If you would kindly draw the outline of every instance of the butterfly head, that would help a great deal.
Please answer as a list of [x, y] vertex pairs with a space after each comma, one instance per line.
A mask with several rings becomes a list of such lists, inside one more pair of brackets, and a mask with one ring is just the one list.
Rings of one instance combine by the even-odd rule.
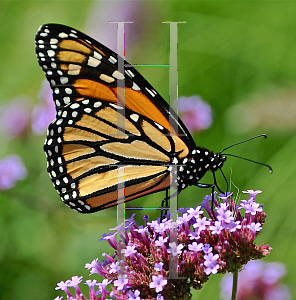
[[211, 164], [210, 165], [210, 169], [213, 171], [215, 171], [222, 168], [225, 161], [226, 161], [226, 157], [221, 155], [222, 154], [218, 153], [211, 152], [211, 156], [210, 160]]
[[196, 149], [192, 151], [192, 156], [196, 166], [197, 173], [199, 173], [201, 178], [208, 170], [215, 171], [222, 168], [225, 161], [226, 161], [226, 157], [224, 156], [220, 153], [216, 153], [205, 148], [199, 147], [196, 148]]
[[207, 149], [200, 147], [198, 147], [192, 151], [190, 155], [183, 160], [178, 170], [179, 171], [178, 182], [180, 189], [182, 189], [189, 185], [196, 185], [203, 177], [209, 170], [214, 172], [221, 168], [226, 160], [226, 157], [219, 153], [215, 153]]

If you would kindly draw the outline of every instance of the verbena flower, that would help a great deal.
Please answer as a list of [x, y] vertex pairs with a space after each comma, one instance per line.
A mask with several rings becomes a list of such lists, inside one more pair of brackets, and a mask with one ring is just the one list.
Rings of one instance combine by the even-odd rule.
[[10, 155], [0, 160], [0, 190], [6, 190], [11, 188], [15, 185], [18, 180], [21, 180], [25, 178], [27, 174], [27, 171], [21, 159], [18, 155]]
[[[237, 296], [237, 300], [247, 300], [251, 299], [266, 300], [287, 300], [291, 299], [291, 292], [287, 286], [281, 283], [281, 279], [285, 276], [286, 271], [285, 267], [282, 263], [270, 262], [265, 263], [260, 261], [250, 261], [239, 273]], [[220, 294], [223, 299], [230, 299], [232, 286], [232, 278], [231, 274], [226, 274], [223, 278], [221, 282], [221, 292]]]
[[[248, 200], [243, 200], [237, 206], [229, 194], [219, 196], [221, 204], [214, 198], [215, 214], [214, 218], [209, 201], [212, 200], [212, 196], [206, 196], [201, 206], [193, 208], [179, 209], [179, 215], [176, 222], [169, 219], [148, 222], [148, 216], [144, 217], [145, 227], [136, 225], [133, 218], [127, 219], [124, 224], [113, 229], [117, 231], [108, 235], [104, 234], [102, 240], [107, 240], [111, 247], [115, 250], [113, 254], [102, 254], [106, 258], [101, 262], [97, 259], [85, 266], [92, 274], [96, 273], [104, 277], [104, 284], [93, 285], [92, 288], [96, 288], [96, 298], [89, 299], [130, 299], [191, 299], [190, 288], [200, 289], [212, 274], [234, 272], [241, 269], [248, 261], [262, 258], [269, 254], [271, 246], [262, 244], [256, 246], [255, 239], [260, 233], [266, 217], [261, 206], [255, 202], [255, 192], [250, 190], [250, 196]], [[81, 295], [77, 298], [79, 290], [75, 287], [75, 294], [69, 295], [69, 287], [74, 286], [73, 280], [60, 283], [59, 287], [65, 291], [68, 297], [75, 299], [84, 299]], [[119, 235], [120, 239], [116, 240], [115, 235]], [[249, 206], [255, 208], [250, 211]], [[246, 202], [249, 205], [246, 210]], [[170, 271], [170, 267], [175, 269]]]
[[0, 129], [4, 136], [9, 139], [22, 136], [26, 133], [29, 127], [30, 114], [31, 100], [28, 96], [18, 96], [5, 105], [0, 108]]
[[134, 24], [125, 24], [125, 46], [129, 58], [133, 51], [133, 50], [138, 48], [139, 39], [143, 36], [143, 30], [145, 29], [145, 25], [148, 19], [146, 19], [145, 14], [147, 8], [143, 5], [142, 1], [131, 1], [117, 2], [116, 8], [115, 10], [112, 1], [93, 1], [90, 15], [86, 18], [85, 29], [88, 35], [99, 41], [115, 52], [117, 52], [117, 24], [108, 23], [112, 20], [114, 21], [119, 20], [126, 22], [132, 21]]
[[50, 123], [54, 120], [56, 115], [56, 111], [50, 86], [47, 80], [42, 81], [42, 86], [40, 91], [39, 94], [40, 103], [35, 106], [32, 112], [32, 130], [35, 135], [40, 135], [44, 133], [47, 129]]
[[184, 123], [191, 132], [197, 131], [201, 131], [207, 129], [211, 125], [212, 121], [212, 110], [210, 105], [201, 99], [201, 97], [197, 95], [189, 97], [180, 97], [177, 102], [178, 110], [182, 119]]

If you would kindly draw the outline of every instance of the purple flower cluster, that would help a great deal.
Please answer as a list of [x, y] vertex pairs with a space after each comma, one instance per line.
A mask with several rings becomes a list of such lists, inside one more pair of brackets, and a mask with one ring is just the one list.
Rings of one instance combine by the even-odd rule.
[[[45, 133], [48, 126], [55, 117], [56, 112], [49, 83], [45, 80], [42, 85], [39, 97], [41, 102], [32, 109], [32, 102], [29, 96], [19, 96], [13, 99], [8, 104], [0, 106], [0, 133], [7, 139], [24, 138], [29, 133], [30, 127], [30, 121], [32, 124], [32, 132], [37, 135]], [[27, 171], [21, 159], [18, 155], [8, 155], [7, 157], [0, 160], [0, 190], [6, 190], [11, 188], [15, 185], [17, 181], [25, 178], [27, 174]]]
[[177, 106], [181, 117], [184, 123], [191, 132], [197, 131], [201, 131], [207, 129], [211, 125], [212, 121], [212, 110], [209, 104], [202, 100], [200, 96], [193, 96], [189, 97], [180, 97], [177, 102]]
[[15, 185], [18, 180], [21, 180], [25, 178], [27, 174], [27, 171], [21, 159], [18, 155], [10, 155], [0, 160], [0, 190], [6, 190], [11, 188]]
[[[287, 300], [291, 299], [291, 292], [288, 287], [280, 282], [284, 276], [286, 272], [285, 267], [282, 263], [272, 262], [265, 263], [260, 261], [250, 261], [239, 274], [238, 286], [237, 295], [237, 300], [247, 300], [251, 299], [272, 300]], [[232, 278], [231, 274], [226, 274], [223, 278], [221, 282], [221, 297], [224, 299], [230, 299], [232, 286]]]
[[7, 139], [11, 139], [23, 136], [27, 131], [29, 126], [31, 101], [30, 97], [24, 96], [18, 96], [10, 101], [7, 105], [3, 106], [0, 110], [0, 129], [3, 134]]
[[32, 130], [34, 134], [39, 135], [44, 133], [49, 125], [54, 119], [56, 115], [56, 111], [50, 86], [47, 80], [42, 81], [42, 87], [39, 93], [39, 95], [40, 103], [34, 107], [33, 111], [32, 112]]
[[32, 131], [35, 135], [39, 135], [45, 133], [49, 124], [53, 121], [56, 115], [56, 112], [51, 89], [49, 84], [46, 79], [42, 82], [42, 86], [38, 96], [40, 102], [32, 108], [32, 103], [31, 99], [27, 96], [19, 96], [11, 100], [8, 104], [1, 107], [0, 114], [0, 131], [6, 138], [11, 139], [24, 136], [25, 134], [29, 132], [31, 122]]
[[[266, 216], [261, 206], [255, 202], [255, 196], [262, 191], [248, 190], [249, 196], [248, 200], [243, 200], [237, 206], [229, 194], [225, 196], [220, 195], [220, 202], [214, 199], [215, 211], [215, 218], [211, 210], [210, 201], [213, 196], [206, 196], [201, 206], [179, 210], [180, 215], [175, 222], [171, 219], [166, 219], [162, 222], [156, 221], [148, 222], [148, 216], [144, 217], [145, 227], [136, 225], [133, 218], [128, 219], [121, 227], [113, 229], [117, 231], [108, 235], [104, 234], [102, 240], [107, 240], [115, 251], [113, 255], [102, 254], [106, 259], [102, 262], [96, 259], [85, 267], [93, 274], [97, 273], [105, 278], [102, 283], [91, 282], [90, 293], [90, 299], [116, 299], [120, 300], [143, 299], [154, 299], [158, 300], [171, 299], [191, 299], [190, 288], [201, 289], [203, 284], [208, 280], [211, 274], [233, 272], [242, 268], [248, 261], [262, 258], [269, 254], [271, 247], [267, 245], [256, 245], [254, 241], [263, 226]], [[80, 294], [76, 276], [72, 279], [58, 284], [58, 288], [63, 289], [69, 298], [84, 299]], [[176, 264], [178, 278], [170, 276], [170, 265], [173, 260]], [[75, 296], [70, 293], [68, 287], [75, 287]], [[120, 241], [116, 240], [116, 234], [120, 234]], [[206, 218], [206, 212], [210, 217]], [[175, 240], [171, 239], [174, 234]], [[94, 291], [95, 286], [99, 287]], [[87, 281], [88, 286], [91, 281]]]

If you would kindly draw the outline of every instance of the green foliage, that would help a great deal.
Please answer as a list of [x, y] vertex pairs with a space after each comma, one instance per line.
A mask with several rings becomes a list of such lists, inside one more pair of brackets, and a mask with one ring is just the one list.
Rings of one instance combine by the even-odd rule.
[[[294, 94], [296, 78], [296, 3], [291, 1], [144, 1], [146, 14], [142, 24], [134, 23], [125, 29], [142, 25], [137, 49], [133, 49], [133, 56], [125, 54], [130, 63], [168, 63], [169, 52], [169, 25], [160, 23], [164, 21], [187, 21], [179, 26], [179, 96], [198, 94], [211, 105], [215, 113], [214, 122], [211, 128], [194, 136], [197, 144], [218, 152], [225, 147], [263, 132], [269, 136], [267, 140], [257, 140], [239, 146], [228, 152], [270, 164], [274, 169], [272, 176], [264, 167], [229, 157], [224, 168], [225, 173], [240, 190], [259, 189], [263, 191], [257, 200], [264, 203], [268, 217], [261, 237], [263, 243], [269, 243], [274, 249], [267, 259], [286, 263], [288, 270], [285, 283], [292, 287], [296, 276], [296, 261], [292, 249], [296, 249], [295, 234], [294, 209], [296, 168], [294, 127], [285, 126], [285, 113], [291, 113], [288, 108], [282, 107], [283, 100], [279, 95], [278, 104], [284, 112], [280, 129], [268, 126], [270, 119], [265, 113], [265, 109], [258, 106], [259, 121], [248, 131], [244, 130], [243, 116], [231, 114], [230, 110], [239, 103], [247, 109], [257, 101], [265, 103], [265, 107], [269, 107], [269, 95], [280, 92]], [[1, 141], [0, 158], [10, 153], [20, 154], [30, 174], [14, 188], [5, 192], [0, 192], [0, 299], [53, 299], [58, 295], [54, 290], [57, 282], [68, 279], [75, 275], [88, 277], [88, 271], [84, 270], [84, 264], [109, 251], [107, 243], [98, 242], [101, 234], [116, 226], [116, 209], [107, 210], [91, 215], [79, 215], [62, 204], [47, 175], [45, 157], [42, 149], [44, 137], [29, 135], [20, 140]], [[17, 95], [29, 95], [37, 101], [37, 93], [44, 77], [37, 63], [34, 47], [35, 32], [41, 24], [52, 22], [65, 24], [83, 31], [87, 19], [94, 6], [90, 1], [70, 1], [1, 1], [0, 36], [0, 107]], [[142, 68], [138, 69], [168, 101], [168, 68]], [[194, 206], [208, 192], [191, 186], [180, 194], [179, 206]], [[198, 292], [193, 292], [193, 299], [217, 299], [219, 279], [217, 275]], [[155, 194], [136, 201], [130, 205], [157, 206], [164, 194]], [[138, 212], [137, 222], [148, 212]], [[151, 218], [158, 218], [158, 213], [151, 211]], [[211, 182], [211, 176], [206, 176], [204, 182]], [[223, 188], [224, 180], [217, 176]], [[236, 194], [236, 187], [231, 190]]]

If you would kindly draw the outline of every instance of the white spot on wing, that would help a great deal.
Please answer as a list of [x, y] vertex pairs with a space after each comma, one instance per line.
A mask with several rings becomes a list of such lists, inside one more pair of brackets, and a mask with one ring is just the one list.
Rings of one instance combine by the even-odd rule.
[[115, 79], [105, 74], [101, 74], [99, 77], [100, 79], [108, 83], [114, 82], [115, 80]]
[[124, 75], [118, 71], [117, 70], [113, 72], [112, 75], [114, 78], [119, 79], [124, 79]]
[[139, 115], [135, 114], [131, 114], [130, 117], [134, 122], [137, 122], [139, 119]]
[[60, 32], [58, 36], [61, 38], [67, 38], [68, 36], [68, 34], [67, 34], [63, 32], [61, 34]]
[[75, 109], [79, 108], [80, 105], [77, 103], [73, 103], [70, 107], [71, 109]]
[[102, 58], [102, 55], [95, 51], [94, 52], [93, 54], [94, 58], [95, 58], [99, 60], [103, 59]]
[[132, 78], [135, 77], [135, 76], [131, 70], [125, 70], [125, 72], [128, 76]]
[[61, 77], [60, 80], [61, 83], [64, 84], [68, 83], [68, 78], [66, 77]]
[[58, 39], [54, 38], [51, 38], [50, 40], [50, 44], [57, 44], [58, 43]]
[[172, 161], [173, 164], [177, 164], [178, 162], [178, 160], [175, 156]]
[[100, 107], [102, 104], [102, 103], [98, 101], [96, 102], [95, 102], [93, 106], [96, 108]]
[[89, 57], [88, 62], [87, 64], [92, 67], [97, 67], [101, 62], [101, 61], [93, 57]]
[[70, 102], [70, 97], [64, 97], [63, 99], [65, 104], [69, 104]]
[[134, 82], [133, 81], [132, 89], [135, 90], [140, 90], [140, 87]]
[[151, 90], [146, 87], [145, 88], [149, 93], [153, 98], [155, 95]]
[[48, 50], [47, 52], [49, 57], [53, 57], [55, 55], [55, 51], [51, 50]]
[[123, 107], [116, 104], [110, 103], [109, 105], [117, 109], [125, 109]]
[[117, 58], [116, 60], [113, 56], [110, 56], [108, 60], [110, 62], [113, 64], [115, 64], [117, 62]]
[[80, 73], [80, 71], [82, 67], [79, 65], [73, 64], [69, 64], [69, 68], [68, 73], [70, 75], [79, 75]]
[[164, 128], [164, 127], [156, 122], [153, 123], [160, 129], [163, 130]]

